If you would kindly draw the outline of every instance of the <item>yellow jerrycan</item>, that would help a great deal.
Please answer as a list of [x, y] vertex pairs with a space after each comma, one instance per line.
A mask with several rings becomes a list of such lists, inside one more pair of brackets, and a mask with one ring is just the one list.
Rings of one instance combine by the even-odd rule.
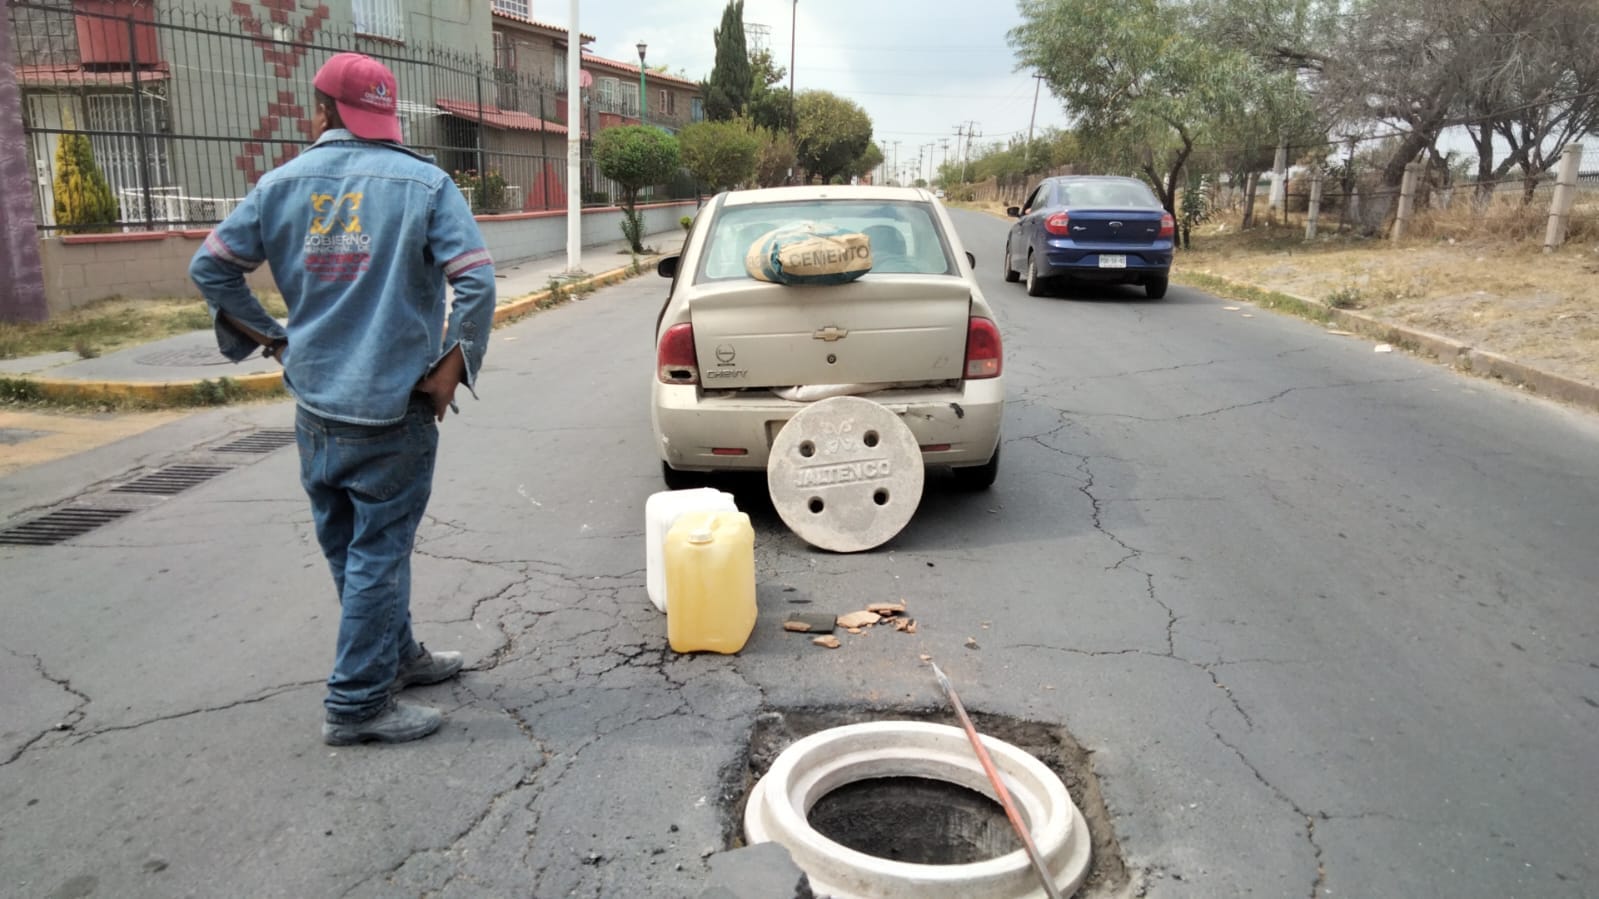
[[682, 514], [667, 532], [664, 549], [667, 596], [667, 626], [670, 648], [681, 653], [707, 651], [728, 654], [740, 652], [752, 633], [757, 615], [753, 545], [755, 536], [747, 513], [709, 509]]

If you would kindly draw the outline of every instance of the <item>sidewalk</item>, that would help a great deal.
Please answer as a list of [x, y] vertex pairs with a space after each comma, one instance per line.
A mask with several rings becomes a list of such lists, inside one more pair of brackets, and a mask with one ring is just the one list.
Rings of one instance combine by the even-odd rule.
[[[256, 395], [276, 392], [282, 383], [278, 363], [256, 355], [236, 365], [220, 355], [211, 330], [187, 333], [85, 359], [70, 352], [0, 360], [0, 376], [29, 383], [46, 397], [89, 399], [136, 398], [154, 402], [169, 401], [229, 378], [239, 394]], [[548, 297], [549, 281], [566, 276], [567, 259], [564, 253], [497, 267], [498, 305], [495, 324], [531, 312]], [[580, 257], [583, 276], [569, 283], [600, 287], [628, 278], [633, 259], [624, 240], [585, 249]], [[647, 274], [661, 256], [679, 253], [685, 232], [677, 229], [645, 236], [642, 244], [659, 252], [638, 257], [640, 269]]]

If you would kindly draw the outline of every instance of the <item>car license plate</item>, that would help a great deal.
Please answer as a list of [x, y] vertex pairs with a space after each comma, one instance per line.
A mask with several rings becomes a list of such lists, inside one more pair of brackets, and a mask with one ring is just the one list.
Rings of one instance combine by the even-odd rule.
[[1127, 268], [1126, 255], [1113, 255], [1101, 254], [1099, 257], [1099, 268]]

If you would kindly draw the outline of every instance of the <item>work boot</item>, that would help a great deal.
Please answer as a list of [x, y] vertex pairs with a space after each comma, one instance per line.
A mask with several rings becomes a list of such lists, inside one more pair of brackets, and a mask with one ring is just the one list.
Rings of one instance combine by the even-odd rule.
[[392, 743], [408, 742], [427, 736], [437, 730], [443, 722], [443, 714], [436, 708], [400, 702], [391, 699], [387, 707], [372, 718], [353, 723], [325, 722], [323, 726], [323, 740], [327, 745], [341, 746], [373, 741]]
[[410, 660], [402, 663], [391, 688], [391, 693], [396, 693], [411, 685], [427, 685], [439, 683], [452, 677], [459, 673], [464, 663], [463, 654], [459, 652], [428, 652], [423, 644], [419, 643], [420, 652]]

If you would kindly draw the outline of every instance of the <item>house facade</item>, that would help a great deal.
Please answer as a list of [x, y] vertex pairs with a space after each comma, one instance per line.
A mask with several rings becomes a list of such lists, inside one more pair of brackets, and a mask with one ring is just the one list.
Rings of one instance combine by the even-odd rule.
[[183, 4], [141, 0], [10, 0], [19, 85], [36, 179], [41, 225], [54, 228], [55, 159], [63, 132], [88, 131], [95, 158], [117, 198], [123, 222], [185, 224], [212, 222], [225, 216], [261, 174], [292, 157], [309, 137], [312, 106], [310, 76], [335, 47], [318, 45], [337, 34], [343, 47], [386, 57], [401, 83], [402, 117], [409, 125], [439, 114], [423, 86], [438, 79], [407, 48], [437, 45], [461, 48], [461, 62], [491, 50], [488, 9], [469, 3], [404, 4], [398, 0], [355, 0], [345, 3], [274, 0], [185, 0]]
[[[87, 133], [97, 162], [117, 199], [122, 229], [203, 227], [226, 216], [261, 175], [297, 154], [309, 139], [314, 101], [310, 81], [319, 64], [335, 51], [356, 50], [381, 59], [396, 73], [405, 143], [434, 156], [485, 213], [564, 209], [567, 121], [564, 66], [570, 37], [565, 29], [534, 20], [528, 0], [182, 0], [8, 0], [41, 224], [47, 234], [70, 228], [54, 219], [57, 155], [64, 134]], [[584, 54], [584, 133], [637, 120], [637, 67]], [[694, 82], [648, 73], [649, 123], [674, 131], [689, 120], [698, 92]], [[599, 180], [589, 165], [583, 178], [597, 198]]]

